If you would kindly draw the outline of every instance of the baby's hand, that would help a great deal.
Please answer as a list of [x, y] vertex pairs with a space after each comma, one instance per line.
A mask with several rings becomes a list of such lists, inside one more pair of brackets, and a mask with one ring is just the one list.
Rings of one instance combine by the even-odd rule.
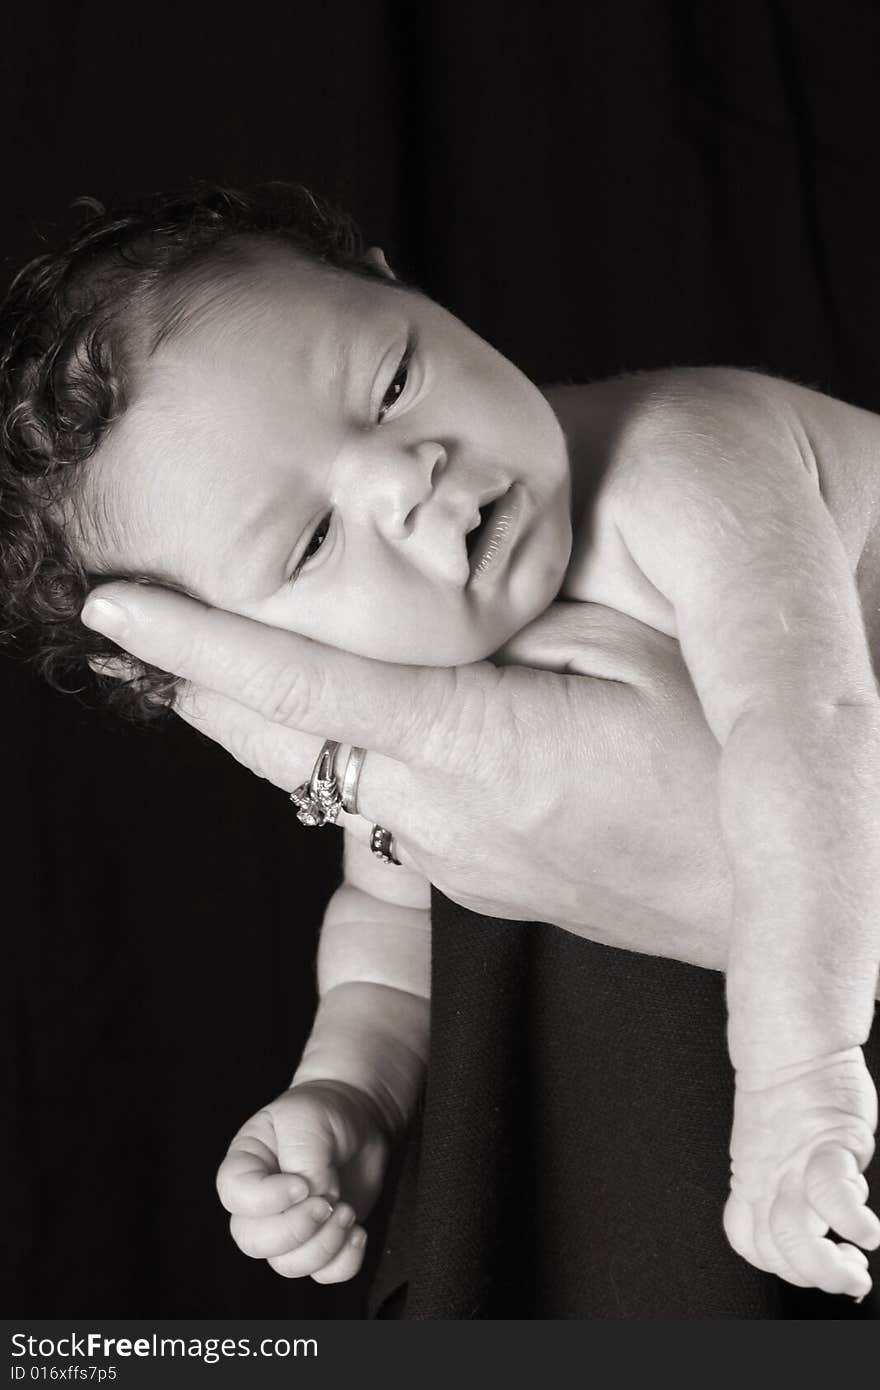
[[356, 1222], [367, 1215], [380, 1191], [389, 1152], [388, 1138], [372, 1101], [355, 1087], [333, 1081], [309, 1081], [290, 1088], [248, 1120], [233, 1140], [216, 1177], [221, 1202], [231, 1214], [231, 1235], [245, 1255], [266, 1259], [274, 1270], [289, 1279], [308, 1275], [322, 1284], [352, 1279], [362, 1265], [367, 1234]]
[[[877, 1097], [860, 1048], [854, 1048], [761, 1078], [759, 1087], [745, 1084], [738, 1075], [734, 1113], [731, 1194], [724, 1213], [724, 1228], [732, 1247], [752, 1264], [801, 1287], [817, 1287], [829, 1293], [851, 1295], [860, 1301], [872, 1287], [865, 1255], [856, 1246], [873, 1249], [880, 1245], [880, 1221], [866, 1205], [868, 1186], [862, 1174], [874, 1151], [873, 1132], [877, 1122]], [[829, 1228], [851, 1243], [835, 1243], [827, 1238]]]

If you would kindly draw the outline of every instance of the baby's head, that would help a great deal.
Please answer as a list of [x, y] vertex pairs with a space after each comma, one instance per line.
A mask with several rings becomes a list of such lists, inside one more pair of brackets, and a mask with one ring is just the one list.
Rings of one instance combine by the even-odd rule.
[[[37, 258], [16, 277], [0, 313], [0, 624], [56, 685], [115, 648], [78, 619], [87, 591], [110, 577], [174, 586], [206, 602], [370, 657], [411, 663], [456, 664], [486, 657], [550, 603], [563, 577], [571, 544], [567, 451], [561, 427], [545, 398], [514, 366], [423, 293], [395, 279], [377, 250], [366, 251], [352, 222], [296, 185], [273, 183], [243, 193], [206, 186], [111, 213], [100, 209], [60, 250]], [[130, 683], [106, 682], [115, 704], [144, 712], [169, 702], [175, 679], [153, 669], [140, 669]]]

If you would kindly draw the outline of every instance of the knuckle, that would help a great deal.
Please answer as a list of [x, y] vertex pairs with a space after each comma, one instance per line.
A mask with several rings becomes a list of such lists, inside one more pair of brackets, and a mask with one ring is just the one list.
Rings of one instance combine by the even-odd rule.
[[314, 1238], [314, 1244], [323, 1262], [335, 1255], [339, 1247], [341, 1233], [335, 1222], [331, 1219], [320, 1227]]
[[205, 658], [216, 665], [216, 655], [211, 650], [210, 644], [201, 633], [187, 629], [175, 634], [173, 649], [166, 654], [162, 664], [170, 671], [180, 674], [189, 671], [197, 671]]
[[268, 1173], [275, 1171], [275, 1152], [270, 1141], [274, 1133], [274, 1116], [271, 1104], [263, 1107], [250, 1118], [234, 1138], [231, 1147], [231, 1151], [241, 1152], [258, 1159]]
[[256, 667], [247, 675], [242, 684], [241, 702], [263, 716], [272, 723], [297, 727], [311, 703], [321, 704], [321, 677], [309, 681], [304, 670], [285, 662], [271, 661]]
[[499, 694], [503, 687], [503, 672], [484, 662], [476, 665], [445, 669], [437, 672], [428, 697], [406, 712], [409, 728], [421, 742], [428, 761], [440, 760], [442, 765], [453, 772], [462, 766], [471, 766], [490, 728], [495, 728], [500, 718], [505, 725]]
[[391, 744], [411, 749], [409, 760], [415, 765], [430, 765], [434, 760], [439, 741], [445, 742], [453, 695], [453, 673], [445, 668], [425, 673], [428, 677], [420, 688], [417, 699], [399, 698], [392, 701], [389, 707], [382, 709], [383, 730]]

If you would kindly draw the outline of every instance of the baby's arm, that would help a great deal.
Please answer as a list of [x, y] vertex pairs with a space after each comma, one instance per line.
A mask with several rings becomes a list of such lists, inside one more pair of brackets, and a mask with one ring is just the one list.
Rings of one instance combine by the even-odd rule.
[[[668, 395], [635, 428], [641, 431], [635, 449], [624, 439], [600, 501], [596, 524], [608, 556], [617, 544], [619, 567], [634, 570], [634, 589], [664, 601], [709, 724], [721, 745], [720, 810], [736, 890], [727, 980], [730, 1052], [737, 1073], [732, 1192], [724, 1223], [734, 1246], [754, 1262], [795, 1282], [861, 1295], [871, 1286], [860, 1250], [821, 1239], [829, 1228], [869, 1249], [880, 1242], [880, 1223], [864, 1206], [866, 1188], [861, 1175], [872, 1154], [877, 1099], [860, 1050], [870, 1031], [880, 955], [880, 707], [855, 582], [842, 539], [820, 491], [810, 438], [823, 432], [823, 398], [750, 373], [708, 370], [667, 377]], [[794, 405], [807, 399], [817, 427]]]
[[428, 1051], [430, 967], [430, 885], [405, 867], [383, 865], [366, 847], [345, 834], [345, 880], [333, 896], [325, 914], [318, 955], [319, 1006], [311, 1033], [290, 1088], [250, 1119], [237, 1134], [218, 1173], [218, 1191], [231, 1216], [232, 1237], [247, 1254], [264, 1259], [286, 1278], [310, 1275], [319, 1282], [336, 1282], [356, 1275], [363, 1259], [365, 1232], [353, 1223], [367, 1215], [381, 1188], [391, 1142], [411, 1116], [420, 1090]]
[[428, 1047], [430, 1000], [430, 885], [421, 875], [405, 867], [384, 865], [365, 845], [346, 832], [344, 856], [344, 880], [327, 905], [320, 938], [317, 967], [319, 1006], [313, 1028], [292, 1084], [330, 1079], [356, 1087], [370, 1096], [391, 1133], [399, 1131], [410, 1117], [421, 1086]]

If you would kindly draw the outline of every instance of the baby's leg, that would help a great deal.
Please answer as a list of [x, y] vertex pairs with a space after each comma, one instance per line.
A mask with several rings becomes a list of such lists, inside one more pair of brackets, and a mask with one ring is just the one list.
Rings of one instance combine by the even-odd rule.
[[732, 1193], [725, 1224], [733, 1245], [752, 1262], [794, 1282], [859, 1296], [871, 1286], [859, 1251], [824, 1238], [830, 1226], [847, 1241], [870, 1247], [880, 1244], [880, 1224], [866, 1208], [863, 1172], [872, 1154], [877, 1099], [860, 1050], [871, 1028], [880, 951], [880, 710], [855, 584], [841, 541], [805, 455], [804, 434], [774, 396], [775, 383], [748, 373], [683, 373], [683, 391], [652, 417], [646, 433], [616, 468], [605, 507], [629, 559], [671, 606], [683, 654], [710, 726], [721, 744], [720, 810], [736, 890], [728, 975], [729, 1044], [736, 1075]]
[[[877, 971], [878, 810], [875, 770], [880, 756], [877, 710], [870, 706], [804, 709], [792, 704], [780, 719], [767, 714], [745, 720], [729, 735], [723, 760], [722, 803], [727, 843], [736, 875], [736, 902], [728, 976], [729, 1039], [737, 1074], [732, 1151], [732, 1189], [724, 1224], [733, 1247], [757, 1265], [797, 1283], [862, 1297], [872, 1284], [859, 1246], [871, 1249], [880, 1244], [880, 1222], [865, 1205], [867, 1186], [861, 1174], [872, 1156], [878, 1102], [859, 1047], [870, 1031]], [[851, 1245], [823, 1240], [829, 1228]]]

